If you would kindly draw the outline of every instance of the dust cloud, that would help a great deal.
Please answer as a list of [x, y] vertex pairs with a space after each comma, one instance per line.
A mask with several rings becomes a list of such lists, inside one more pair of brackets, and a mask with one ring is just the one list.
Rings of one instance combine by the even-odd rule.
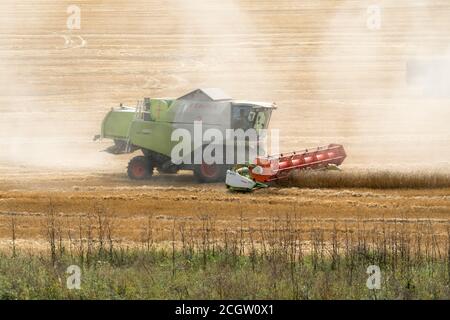
[[[183, 89], [187, 90], [198, 87], [217, 87], [240, 97], [249, 97], [255, 90], [254, 84], [259, 77], [269, 79], [264, 62], [259, 59], [255, 42], [258, 31], [252, 16], [245, 8], [242, 2], [235, 0], [197, 0], [187, 1], [171, 0], [169, 3], [172, 9], [179, 13], [176, 22], [178, 32], [181, 38], [178, 49], [182, 55], [179, 64], [180, 69], [187, 67], [193, 67], [200, 75], [195, 76], [187, 82]], [[173, 73], [179, 73], [175, 69]], [[246, 84], [243, 88], [242, 83]]]
[[[444, 69], [450, 67], [450, 56], [448, 41], [442, 41], [450, 36], [448, 17], [450, 6], [442, 1], [358, 1], [348, 1], [340, 1], [328, 18], [320, 38], [322, 43], [317, 51], [317, 56], [323, 64], [316, 68], [324, 73], [316, 78], [324, 105], [335, 105], [344, 123], [333, 122], [327, 128], [327, 134], [343, 140], [344, 144], [348, 146], [350, 164], [379, 167], [394, 166], [402, 169], [421, 167], [450, 166], [450, 127], [448, 123], [450, 116], [450, 76], [444, 72], [436, 72], [436, 69]], [[379, 19], [379, 25], [371, 25], [372, 19]], [[412, 80], [411, 75], [419, 79], [419, 81]]]
[[[91, 141], [95, 131], [90, 129], [84, 130], [92, 117], [98, 119], [97, 113], [90, 114], [77, 106], [77, 101], [65, 86], [72, 74], [74, 70], [67, 66], [58, 76], [53, 70], [60, 65], [68, 64], [67, 51], [62, 51], [64, 39], [56, 33], [64, 28], [66, 16], [64, 3], [56, 6], [46, 2], [27, 5], [8, 0], [0, 3], [0, 28], [1, 32], [0, 45], [0, 124], [0, 167], [4, 174], [17, 172], [23, 170], [45, 170], [49, 172], [71, 170], [95, 170], [104, 167], [106, 158]], [[55, 25], [52, 21], [52, 13], [45, 10], [53, 7], [61, 10]]]

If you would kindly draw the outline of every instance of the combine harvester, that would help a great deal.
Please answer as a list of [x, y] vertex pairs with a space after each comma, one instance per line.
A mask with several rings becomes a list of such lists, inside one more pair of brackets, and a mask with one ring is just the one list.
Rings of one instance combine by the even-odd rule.
[[346, 157], [345, 151], [342, 145], [334, 144], [316, 148], [312, 150], [304, 150], [289, 153], [256, 158], [255, 164], [250, 164], [243, 166], [237, 166], [232, 170], [227, 170], [226, 182], [227, 188], [236, 191], [252, 191], [261, 188], [268, 187], [268, 184], [279, 180], [288, 178], [293, 172], [304, 170], [318, 170], [322, 169], [335, 170], [342, 164]]
[[[181, 129], [195, 137], [195, 124], [201, 121], [203, 129], [213, 129], [225, 138], [228, 130], [246, 130], [254, 129], [256, 135], [251, 142], [243, 136], [231, 141], [226, 140], [214, 141], [213, 146], [224, 149], [224, 154], [228, 147], [236, 148], [243, 145], [244, 158], [250, 160], [250, 151], [256, 149], [251, 144], [258, 140], [263, 130], [268, 128], [272, 112], [277, 109], [275, 103], [234, 100], [219, 89], [211, 88], [200, 88], [176, 99], [170, 98], [146, 98], [135, 107], [120, 106], [109, 111], [103, 120], [100, 133], [93, 140], [102, 138], [114, 140], [114, 145], [105, 150], [114, 154], [132, 153], [140, 149], [143, 153], [131, 159], [128, 165], [128, 174], [131, 179], [140, 180], [151, 178], [155, 169], [163, 174], [175, 174], [180, 170], [192, 170], [200, 182], [221, 182], [225, 180], [228, 187], [233, 190], [248, 191], [263, 187], [268, 183], [285, 178], [293, 171], [308, 169], [320, 169], [340, 165], [346, 157], [342, 146], [333, 144], [326, 147], [266, 157], [259, 157], [250, 165], [245, 166], [235, 158], [232, 163], [222, 164], [213, 163], [209, 164], [200, 159], [200, 163], [195, 163], [195, 153], [201, 153], [209, 145], [197, 145], [193, 142], [189, 149], [193, 152], [187, 154], [181, 163], [172, 162], [172, 152], [178, 142], [171, 139], [175, 130]], [[234, 169], [228, 170], [234, 165]]]

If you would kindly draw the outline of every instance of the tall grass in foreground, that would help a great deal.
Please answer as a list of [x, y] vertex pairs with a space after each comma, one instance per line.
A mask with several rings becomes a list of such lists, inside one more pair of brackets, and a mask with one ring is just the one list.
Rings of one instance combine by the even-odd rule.
[[361, 188], [384, 189], [393, 189], [402, 188], [419, 189], [442, 188], [450, 188], [450, 173], [436, 171], [434, 172], [403, 172], [381, 171], [310, 171], [306, 170], [295, 174], [285, 181], [280, 181], [279, 185], [284, 186], [310, 188]]
[[[414, 232], [402, 222], [393, 227], [383, 224], [380, 230], [368, 230], [362, 227], [355, 231], [335, 226], [328, 235], [320, 227], [306, 226], [300, 220], [287, 216], [282, 219], [274, 219], [257, 229], [247, 228], [242, 217], [243, 222], [238, 230], [220, 229], [210, 216], [199, 216], [200, 227], [174, 220], [172, 227], [172, 239], [167, 243], [157, 243], [154, 238], [157, 231], [153, 227], [152, 218], [143, 226], [141, 243], [131, 246], [126, 246], [114, 237], [112, 225], [105, 210], [97, 209], [73, 228], [78, 234], [63, 235], [60, 226], [64, 221], [49, 209], [46, 235], [48, 242], [47, 252], [25, 253], [14, 246], [14, 254], [6, 252], [0, 253], [0, 299], [192, 299], [450, 299], [450, 229], [444, 234], [436, 234], [431, 223], [417, 224]], [[66, 289], [66, 268], [73, 264], [80, 266], [82, 271], [82, 282], [80, 291]], [[381, 268], [382, 282], [380, 290], [369, 290], [366, 286], [367, 277], [366, 270], [369, 265], [377, 265]], [[19, 227], [14, 223], [14, 238]]]

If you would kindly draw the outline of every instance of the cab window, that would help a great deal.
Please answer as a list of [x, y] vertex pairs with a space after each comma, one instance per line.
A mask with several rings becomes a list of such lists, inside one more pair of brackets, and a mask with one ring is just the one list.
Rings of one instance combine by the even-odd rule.
[[248, 105], [243, 105], [241, 106], [237, 105], [239, 106], [234, 106], [232, 110], [232, 121], [231, 121], [233, 130], [234, 129], [240, 129], [247, 130], [253, 127], [256, 118], [256, 114], [252, 107]]

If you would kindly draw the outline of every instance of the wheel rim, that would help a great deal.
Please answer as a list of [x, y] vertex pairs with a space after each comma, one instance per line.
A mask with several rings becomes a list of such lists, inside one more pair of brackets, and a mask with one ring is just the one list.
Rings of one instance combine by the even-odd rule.
[[218, 166], [213, 164], [211, 165], [204, 163], [201, 166], [201, 171], [202, 175], [206, 177], [211, 178], [216, 176], [219, 169]]
[[146, 172], [145, 168], [143, 164], [134, 164], [131, 169], [132, 174], [136, 177], [140, 178], [144, 177]]

